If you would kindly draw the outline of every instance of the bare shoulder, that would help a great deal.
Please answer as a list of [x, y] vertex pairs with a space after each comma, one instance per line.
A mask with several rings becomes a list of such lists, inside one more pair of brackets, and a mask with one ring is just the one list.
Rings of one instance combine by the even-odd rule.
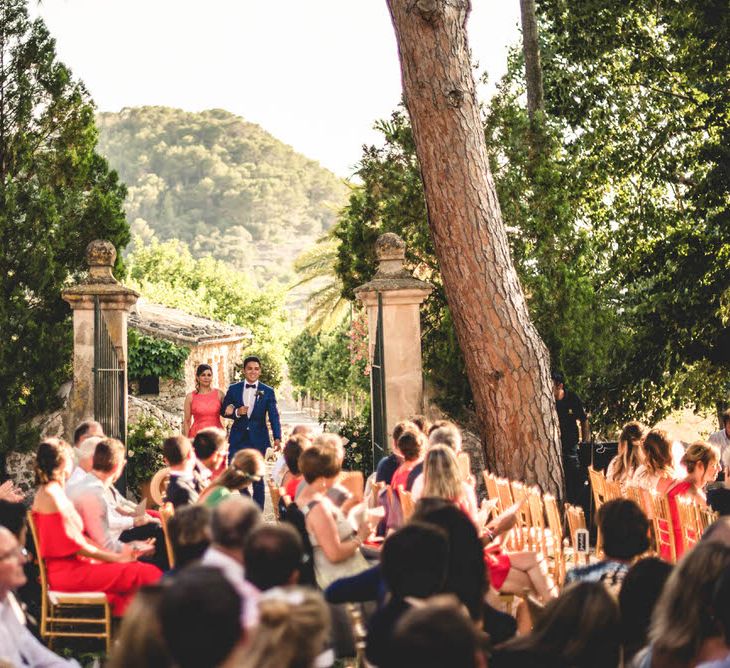
[[35, 496], [32, 506], [32, 510], [45, 514], [59, 512], [60, 510], [58, 495], [46, 487], [40, 487]]

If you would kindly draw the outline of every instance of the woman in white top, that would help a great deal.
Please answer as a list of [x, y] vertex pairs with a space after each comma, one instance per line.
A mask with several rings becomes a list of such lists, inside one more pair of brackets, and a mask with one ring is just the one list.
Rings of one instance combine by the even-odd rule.
[[642, 446], [644, 457], [643, 463], [638, 466], [632, 479], [631, 484], [648, 491], [657, 491], [664, 494], [677, 476], [673, 467], [672, 446], [666, 431], [659, 429], [653, 429], [645, 436]]
[[328, 498], [327, 493], [333, 486], [341, 470], [342, 457], [338, 449], [329, 442], [334, 435], [323, 434], [315, 440], [314, 444], [299, 455], [299, 469], [307, 484], [297, 497], [296, 502], [306, 519], [306, 526], [313, 549], [315, 575], [319, 586], [323, 589], [337, 579], [357, 574], [369, 567], [359, 548], [371, 532], [368, 522], [363, 521], [355, 532], [342, 511]]
[[622, 489], [631, 484], [632, 479], [637, 469], [642, 462], [641, 444], [647, 428], [637, 421], [632, 421], [623, 426], [619, 439], [618, 453], [609, 463], [606, 473], [606, 480], [617, 482], [621, 485]]

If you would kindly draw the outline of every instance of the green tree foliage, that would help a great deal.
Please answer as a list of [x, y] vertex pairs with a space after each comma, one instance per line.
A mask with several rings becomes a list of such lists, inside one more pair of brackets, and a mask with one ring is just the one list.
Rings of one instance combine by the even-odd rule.
[[184, 243], [173, 241], [162, 243], [155, 241], [146, 246], [137, 238], [133, 250], [128, 259], [129, 271], [129, 285], [138, 289], [144, 297], [151, 301], [201, 316], [245, 327], [251, 330], [257, 352], [267, 360], [269, 380], [281, 377], [281, 367], [284, 362], [286, 346], [289, 338], [285, 311], [283, 290], [276, 288], [259, 289], [254, 286], [249, 275], [236, 270], [224, 262], [210, 258], [195, 259]]
[[223, 110], [212, 110], [196, 113], [162, 107], [143, 107], [99, 114], [98, 119], [101, 135], [100, 148], [128, 185], [127, 214], [138, 232], [144, 222], [161, 240], [180, 239], [189, 244], [195, 257], [210, 255], [244, 269], [252, 254], [261, 252], [261, 242], [282, 242], [320, 235], [334, 224], [337, 210], [345, 201], [348, 189], [340, 179], [279, 141], [259, 127]]
[[140, 334], [130, 328], [128, 332], [128, 376], [132, 379], [138, 379], [149, 376], [174, 379], [179, 379], [183, 378], [184, 365], [190, 350], [183, 346], [179, 346], [169, 341]]
[[98, 152], [93, 104], [85, 88], [56, 57], [54, 41], [41, 19], [30, 21], [24, 0], [4, 0], [0, 5], [0, 291], [0, 329], [3, 339], [0, 348], [0, 391], [3, 397], [0, 413], [0, 450], [22, 446], [21, 425], [32, 416], [53, 407], [58, 386], [70, 376], [71, 342], [70, 310], [59, 295], [67, 280], [77, 278], [85, 268], [84, 249], [93, 238], [108, 238], [120, 251], [129, 242], [129, 232], [122, 207], [126, 190]]
[[[684, 4], [595, 0], [581, 4], [558, 0], [539, 1], [546, 113], [531, 126], [524, 104], [524, 78], [520, 51], [511, 54], [509, 69], [485, 115], [485, 128], [495, 180], [515, 262], [528, 299], [531, 316], [549, 349], [554, 366], [562, 368], [593, 411], [596, 423], [603, 428], [633, 417], [654, 421], [672, 408], [692, 402], [709, 407], [727, 391], [729, 359], [730, 241], [728, 218], [728, 131], [729, 15], [716, 0], [692, 0]], [[439, 390], [442, 403], [452, 410], [469, 404], [469, 392], [430, 241], [419, 170], [407, 119], [399, 112], [378, 126], [385, 140], [382, 148], [366, 148], [359, 167], [362, 187], [353, 193], [334, 231], [341, 243], [336, 267], [347, 297], [376, 270], [372, 245], [379, 234], [392, 230], [406, 239], [410, 267], [438, 287], [422, 312], [425, 368]]]

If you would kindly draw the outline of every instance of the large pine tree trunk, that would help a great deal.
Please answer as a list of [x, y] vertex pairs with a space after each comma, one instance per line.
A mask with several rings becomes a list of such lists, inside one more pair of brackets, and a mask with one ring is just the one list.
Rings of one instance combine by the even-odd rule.
[[490, 170], [469, 57], [465, 26], [470, 5], [468, 0], [388, 0], [399, 50], [405, 99], [411, 120], [423, 180], [430, 225], [444, 285], [473, 393], [488, 466], [500, 474], [538, 484], [546, 491], [562, 494], [562, 472], [557, 419], [552, 395], [548, 353], [529, 317], [526, 302], [515, 270]]

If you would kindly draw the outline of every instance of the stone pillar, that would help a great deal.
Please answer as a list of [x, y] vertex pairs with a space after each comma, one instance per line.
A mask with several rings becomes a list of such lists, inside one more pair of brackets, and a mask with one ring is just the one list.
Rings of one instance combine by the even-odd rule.
[[371, 281], [355, 289], [355, 294], [367, 308], [371, 361], [375, 345], [375, 337], [377, 322], [378, 294], [382, 294], [382, 307], [387, 425], [388, 434], [392, 434], [395, 424], [423, 411], [423, 379], [421, 349], [420, 305], [430, 294], [433, 288], [430, 284], [415, 278], [404, 268], [405, 252], [405, 243], [397, 234], [387, 233], [379, 237], [375, 245], [376, 255], [379, 261], [379, 268]]
[[[70, 435], [77, 424], [85, 419], [94, 418], [94, 308], [95, 296], [99, 299], [101, 309], [121, 367], [126, 370], [127, 356], [127, 316], [139, 297], [137, 292], [120, 284], [111, 272], [116, 259], [116, 250], [110, 242], [101, 240], [91, 241], [86, 250], [86, 257], [89, 268], [88, 277], [63, 291], [62, 298], [73, 308], [73, 330], [74, 342], [73, 365], [73, 382], [65, 422], [65, 432]], [[125, 372], [125, 399], [128, 393]]]

